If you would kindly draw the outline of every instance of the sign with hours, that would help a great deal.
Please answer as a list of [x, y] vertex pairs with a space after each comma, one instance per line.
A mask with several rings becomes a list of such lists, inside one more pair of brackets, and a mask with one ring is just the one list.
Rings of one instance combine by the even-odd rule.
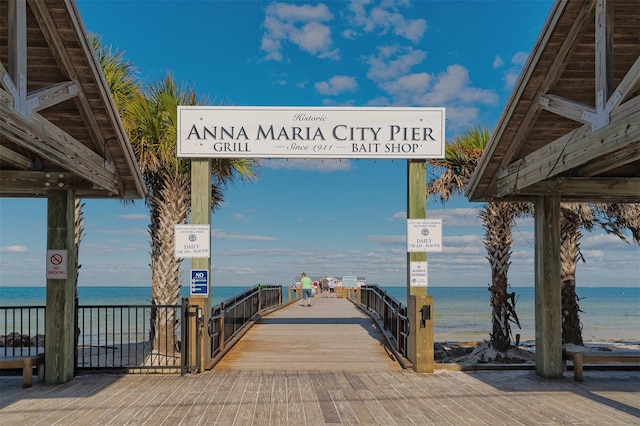
[[442, 252], [442, 219], [407, 219], [407, 252]]
[[206, 224], [184, 224], [182, 225], [175, 225], [174, 238], [174, 254], [176, 258], [210, 258], [210, 225]]

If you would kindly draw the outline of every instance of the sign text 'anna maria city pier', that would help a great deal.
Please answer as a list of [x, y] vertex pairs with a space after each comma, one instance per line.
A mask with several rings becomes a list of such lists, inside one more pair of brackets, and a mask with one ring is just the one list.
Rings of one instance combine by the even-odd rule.
[[445, 108], [439, 108], [293, 107], [237, 107], [179, 106], [178, 111], [178, 157], [238, 158], [359, 158], [382, 159], [427, 159], [444, 157], [445, 131]]

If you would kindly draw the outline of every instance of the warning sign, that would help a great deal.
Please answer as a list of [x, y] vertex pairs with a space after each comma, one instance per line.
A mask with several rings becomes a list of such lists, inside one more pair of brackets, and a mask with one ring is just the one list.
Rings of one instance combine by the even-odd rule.
[[46, 273], [46, 279], [67, 279], [67, 262], [68, 254], [67, 250], [52, 250], [47, 250]]

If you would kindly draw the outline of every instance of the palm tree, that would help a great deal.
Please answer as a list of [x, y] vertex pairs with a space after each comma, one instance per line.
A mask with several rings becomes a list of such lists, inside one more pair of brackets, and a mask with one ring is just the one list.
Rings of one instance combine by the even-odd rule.
[[[192, 88], [177, 85], [169, 73], [163, 80], [143, 88], [126, 106], [125, 124], [148, 189], [146, 203], [150, 210], [151, 216], [149, 231], [151, 239], [152, 303], [164, 309], [157, 309], [153, 342], [155, 350], [171, 356], [176, 348], [174, 329], [176, 321], [175, 312], [167, 307], [178, 304], [181, 285], [180, 272], [181, 259], [174, 258], [174, 225], [186, 223], [191, 209], [190, 161], [176, 157], [177, 125], [177, 106], [182, 105], [194, 105], [201, 104]], [[223, 201], [221, 188], [235, 178], [252, 179], [256, 175], [254, 163], [247, 159], [218, 160], [212, 161], [212, 210]]]
[[[528, 210], [528, 205], [520, 203], [489, 202], [482, 207], [479, 216], [483, 218], [483, 226], [485, 230], [484, 244], [487, 250], [489, 262], [491, 266], [492, 280], [488, 288], [491, 293], [490, 300], [492, 308], [492, 323], [491, 344], [497, 350], [506, 351], [511, 345], [511, 322], [521, 327], [515, 310], [516, 296], [514, 292], [510, 292], [507, 278], [512, 244], [511, 229], [516, 216]], [[445, 146], [445, 158], [432, 160], [432, 165], [442, 170], [439, 177], [428, 181], [427, 194], [446, 202], [456, 195], [462, 195], [467, 184], [490, 137], [488, 130], [474, 127]]]
[[[144, 177], [148, 192], [145, 201], [150, 210], [151, 222], [149, 226], [151, 241], [152, 303], [156, 306], [162, 305], [173, 306], [178, 303], [180, 286], [180, 260], [173, 258], [174, 225], [185, 223], [190, 212], [190, 162], [176, 158], [177, 105], [196, 105], [196, 93], [190, 88], [177, 86], [170, 74], [158, 84], [143, 87], [138, 83], [134, 67], [125, 59], [123, 53], [103, 44], [99, 37], [92, 35], [91, 41], [131, 142]], [[255, 164], [250, 160], [244, 159], [231, 160], [223, 159], [212, 159], [212, 210], [223, 202], [222, 187], [236, 178], [251, 179], [256, 176]], [[172, 352], [175, 347], [173, 328], [175, 317], [172, 309], [162, 309], [154, 313], [169, 311], [153, 320], [151, 340], [156, 350]]]
[[579, 259], [585, 261], [579, 247], [579, 241], [582, 237], [581, 228], [590, 231], [596, 226], [604, 229], [607, 233], [615, 235], [627, 242], [625, 230], [629, 230], [635, 243], [640, 244], [640, 204], [636, 203], [616, 204], [589, 204], [563, 203], [561, 207], [561, 258], [562, 262], [561, 277], [562, 307], [562, 342], [583, 345], [582, 330], [579, 314], [580, 310], [578, 297], [576, 289], [576, 270]]
[[581, 228], [592, 230], [594, 220], [593, 213], [589, 205], [581, 203], [562, 203], [561, 208], [561, 219], [560, 223], [561, 237], [561, 293], [562, 315], [562, 343], [572, 343], [578, 345], [583, 345], [582, 334], [582, 327], [579, 315], [580, 310], [578, 297], [576, 291], [576, 272], [578, 261], [584, 259], [579, 247], [579, 242], [582, 237]]

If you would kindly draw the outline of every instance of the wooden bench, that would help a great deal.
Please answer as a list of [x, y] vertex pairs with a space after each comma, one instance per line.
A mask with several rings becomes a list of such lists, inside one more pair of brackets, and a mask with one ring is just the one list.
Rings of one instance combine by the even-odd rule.
[[564, 350], [563, 355], [564, 361], [569, 360], [573, 362], [574, 380], [581, 382], [583, 381], [583, 368], [585, 363], [592, 363], [590, 364], [603, 363], [633, 363], [640, 364], [640, 351], [570, 351]]
[[39, 381], [42, 382], [44, 378], [44, 354], [39, 354], [34, 356], [16, 357], [0, 357], [0, 369], [18, 369], [22, 368], [23, 372], [22, 374], [23, 378], [23, 388], [31, 387], [33, 383], [33, 367], [37, 367], [37, 373]]

